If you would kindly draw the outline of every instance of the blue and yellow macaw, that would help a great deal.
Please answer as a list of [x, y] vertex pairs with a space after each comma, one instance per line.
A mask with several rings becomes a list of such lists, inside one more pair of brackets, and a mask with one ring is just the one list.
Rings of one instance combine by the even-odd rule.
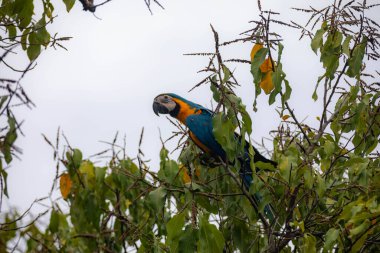
[[[220, 157], [223, 161], [227, 161], [227, 157], [225, 152], [221, 146], [217, 141], [213, 133], [213, 127], [212, 123], [213, 113], [208, 109], [185, 99], [173, 93], [168, 93], [166, 94], [160, 94], [154, 98], [153, 109], [156, 115], [163, 114], [168, 114], [175, 118], [188, 127], [190, 137], [197, 146], [204, 152], [216, 157]], [[248, 152], [249, 145], [246, 141], [244, 158], [238, 158], [241, 163], [240, 175], [244, 184], [248, 189], [252, 183], [252, 171], [250, 165], [249, 150]], [[255, 153], [253, 158], [255, 163], [261, 161], [259, 162], [269, 163], [276, 166], [276, 162], [269, 160], [263, 156], [253, 147]], [[265, 212], [268, 214], [270, 208], [265, 206]], [[261, 196], [255, 196], [258, 201]]]

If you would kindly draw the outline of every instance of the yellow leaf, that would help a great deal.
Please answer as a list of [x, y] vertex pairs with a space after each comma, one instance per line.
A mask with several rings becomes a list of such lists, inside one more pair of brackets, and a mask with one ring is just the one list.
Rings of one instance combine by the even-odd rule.
[[79, 171], [83, 174], [87, 174], [88, 178], [94, 178], [95, 176], [95, 171], [94, 167], [92, 163], [88, 161], [83, 161], [80, 166], [79, 169]]
[[289, 115], [286, 115], [282, 116], [282, 119], [285, 121], [291, 116]]
[[269, 58], [270, 57], [266, 58], [260, 67], [260, 69], [262, 73], [266, 73], [270, 71], [273, 71], [273, 67], [271, 59]]
[[[184, 183], [185, 184], [190, 183], [192, 180], [191, 176], [188, 174], [188, 170], [184, 165], [181, 169], [183, 170], [183, 174], [182, 179]], [[196, 177], [199, 177], [200, 175], [200, 171], [196, 166], [194, 173]]]
[[260, 83], [260, 87], [263, 89], [266, 94], [268, 94], [273, 90], [274, 86], [273, 84], [271, 74], [272, 76], [272, 71], [270, 71], [266, 73], [264, 77], [261, 81]]
[[66, 174], [62, 174], [60, 178], [60, 190], [63, 198], [66, 199], [70, 193], [72, 185], [72, 182], [70, 178], [69, 174], [65, 173]]
[[255, 55], [262, 47], [263, 49], [263, 45], [262, 44], [256, 43], [253, 47], [250, 54], [251, 60], [252, 62], [253, 60]]
[[183, 175], [182, 179], [183, 179], [184, 184], [190, 183], [191, 182], [191, 178], [187, 171], [187, 169], [185, 169]]

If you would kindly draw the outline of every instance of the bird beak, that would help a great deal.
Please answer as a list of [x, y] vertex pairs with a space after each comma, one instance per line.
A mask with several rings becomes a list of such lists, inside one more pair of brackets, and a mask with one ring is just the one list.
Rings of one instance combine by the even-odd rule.
[[153, 106], [153, 110], [156, 115], [159, 116], [159, 114], [168, 114], [169, 112], [169, 111], [166, 107], [155, 101], [154, 100]]

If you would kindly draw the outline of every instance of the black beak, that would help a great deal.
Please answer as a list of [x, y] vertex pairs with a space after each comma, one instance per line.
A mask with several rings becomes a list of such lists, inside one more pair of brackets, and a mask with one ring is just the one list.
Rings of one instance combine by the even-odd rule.
[[169, 111], [166, 107], [155, 101], [154, 100], [153, 106], [153, 110], [156, 115], [159, 116], [159, 114], [168, 114], [169, 112]]

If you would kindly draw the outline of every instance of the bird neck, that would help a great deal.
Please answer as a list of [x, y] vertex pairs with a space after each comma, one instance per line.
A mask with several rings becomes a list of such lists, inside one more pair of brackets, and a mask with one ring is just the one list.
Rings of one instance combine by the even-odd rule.
[[176, 102], [176, 106], [172, 112], [170, 112], [170, 114], [173, 118], [174, 117], [180, 121], [181, 123], [186, 124], [186, 120], [188, 116], [195, 114], [200, 114], [202, 111], [200, 109], [196, 108], [181, 100], [176, 98], [174, 98], [172, 99]]

